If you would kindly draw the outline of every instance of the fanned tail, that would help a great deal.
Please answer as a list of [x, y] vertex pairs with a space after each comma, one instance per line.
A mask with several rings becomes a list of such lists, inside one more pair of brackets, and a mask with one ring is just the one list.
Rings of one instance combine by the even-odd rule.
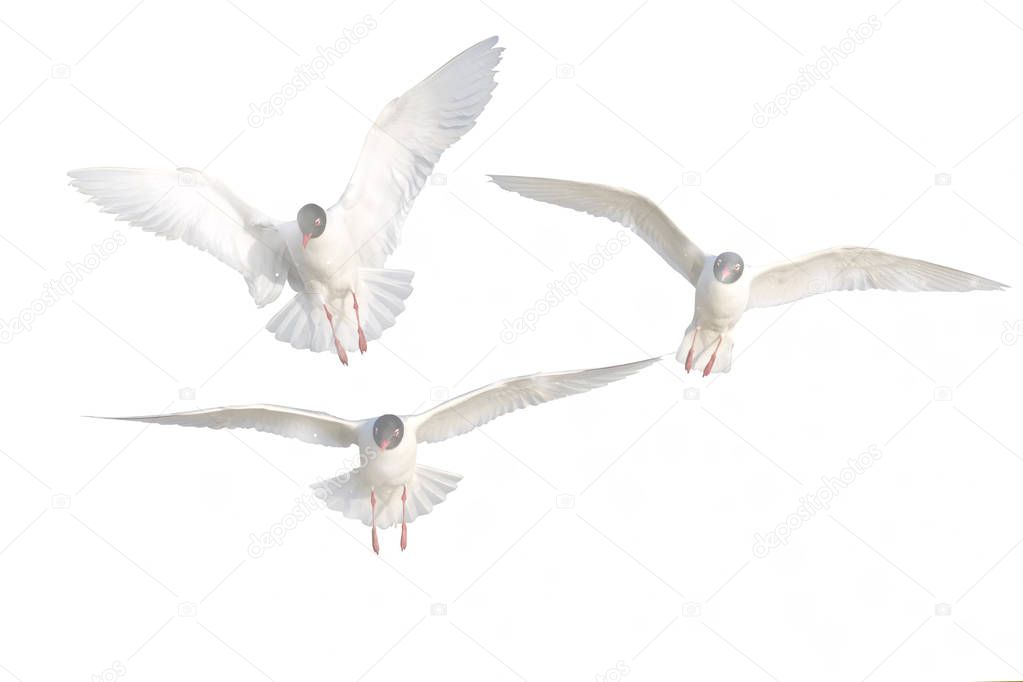
[[[411, 282], [415, 274], [410, 270], [359, 268], [355, 293], [359, 306], [359, 315], [366, 338], [371, 341], [380, 337], [384, 331], [395, 324], [397, 316], [405, 309], [405, 300], [413, 290]], [[300, 292], [283, 308], [271, 318], [266, 327], [278, 339], [298, 349], [307, 349], [317, 352], [334, 351], [332, 331], [323, 308], [324, 302], [319, 295]], [[334, 311], [337, 337], [348, 351], [355, 351], [358, 347], [356, 319], [351, 296], [346, 296], [345, 310]]]
[[291, 301], [271, 318], [266, 327], [278, 340], [288, 343], [296, 349], [307, 349], [317, 352], [321, 352], [334, 349], [331, 330], [323, 309], [321, 299], [315, 294], [300, 292], [293, 297]]
[[[411, 282], [415, 274], [410, 270], [395, 269], [359, 268], [359, 279], [355, 291], [359, 306], [359, 317], [367, 341], [371, 341], [380, 337], [384, 331], [395, 324], [397, 316], [405, 310], [405, 301], [413, 290]], [[358, 339], [356, 321], [353, 308], [348, 303], [337, 325], [337, 337], [348, 351], [355, 351], [358, 347]]]
[[[346, 517], [356, 519], [369, 526], [372, 520], [372, 509], [370, 501], [370, 487], [357, 470], [349, 473], [311, 485], [315, 495], [323, 501], [329, 509], [340, 512]], [[407, 496], [405, 519], [408, 523], [432, 511], [435, 506], [445, 500], [448, 494], [454, 491], [462, 476], [423, 465], [417, 465], [413, 476], [407, 485]], [[376, 488], [376, 523], [378, 528], [383, 529], [402, 524], [402, 485], [391, 488]]]
[[[731, 368], [734, 342], [729, 332], [722, 333], [714, 330], [700, 329], [698, 333], [694, 325], [687, 330], [676, 355], [677, 361], [685, 366], [692, 348], [692, 372], [703, 373], [706, 366], [717, 348], [716, 357], [710, 373], [728, 373]], [[718, 338], [722, 339], [718, 348]]]

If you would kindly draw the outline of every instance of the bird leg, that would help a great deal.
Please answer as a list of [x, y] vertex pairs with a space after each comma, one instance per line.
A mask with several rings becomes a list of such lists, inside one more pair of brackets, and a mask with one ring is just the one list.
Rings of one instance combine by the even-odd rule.
[[356, 318], [358, 333], [358, 339], [359, 349], [361, 353], [365, 353], [367, 349], [367, 343], [363, 328], [362, 329], [359, 308], [359, 304], [354, 291], [352, 291], [353, 303]]
[[685, 369], [688, 374], [691, 370], [693, 365], [695, 345], [700, 331], [700, 326], [695, 326], [694, 334], [690, 350], [688, 352], [685, 364]]
[[402, 521], [401, 534], [400, 547], [403, 552], [407, 546], [407, 535], [406, 512], [407, 489], [407, 485], [403, 487], [403, 492], [401, 496], [402, 506]]
[[337, 338], [334, 328], [334, 324], [333, 317], [325, 303], [323, 308], [329, 323], [334, 344], [339, 358], [342, 364], [346, 366], [348, 365], [348, 357], [346, 351]]
[[372, 487], [370, 499], [372, 516], [372, 547], [374, 552], [379, 555], [380, 550], [376, 522], [376, 500], [375, 491]]
[[714, 364], [716, 360], [717, 354], [723, 339], [723, 335], [719, 335], [715, 349], [710, 358], [708, 363], [705, 368], [703, 372], [703, 377], [707, 377], [711, 372]]

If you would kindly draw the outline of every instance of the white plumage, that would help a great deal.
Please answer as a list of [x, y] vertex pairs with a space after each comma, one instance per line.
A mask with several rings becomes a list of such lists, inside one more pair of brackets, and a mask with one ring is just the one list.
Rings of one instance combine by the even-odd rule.
[[730, 371], [734, 343], [731, 332], [747, 309], [785, 304], [811, 295], [842, 290], [884, 289], [899, 291], [962, 291], [1003, 289], [1007, 286], [995, 281], [929, 262], [897, 256], [869, 248], [841, 247], [810, 254], [798, 260], [764, 269], [754, 276], [747, 275], [741, 257], [730, 252], [713, 255], [704, 254], [664, 213], [652, 200], [630, 191], [607, 186], [553, 179], [496, 175], [490, 177], [501, 188], [532, 199], [581, 211], [618, 222], [630, 228], [696, 288], [693, 319], [686, 331], [676, 357], [686, 368], [703, 367], [704, 374]]
[[244, 202], [222, 183], [194, 169], [161, 170], [118, 168], [91, 168], [70, 171], [71, 185], [86, 195], [105, 212], [113, 214], [120, 220], [170, 240], [177, 239], [209, 253], [242, 275], [256, 304], [262, 306], [277, 299], [286, 281], [291, 267], [285, 245], [275, 221]]
[[468, 48], [400, 97], [388, 103], [380, 113], [366, 137], [357, 165], [340, 201], [328, 211], [342, 214], [363, 265], [379, 268], [398, 245], [401, 227], [413, 203], [443, 152], [475, 126], [476, 120], [490, 100], [496, 84], [493, 76], [504, 49], [495, 47], [498, 39], [496, 35]]
[[839, 247], [807, 255], [791, 263], [780, 264], [760, 271], [750, 284], [749, 308], [774, 306], [792, 302], [811, 295], [833, 291], [879, 289], [910, 292], [927, 291], [962, 292], [974, 290], [993, 290], [1004, 289], [1005, 285], [979, 276], [925, 261], [897, 256], [871, 248]]
[[261, 307], [277, 299], [287, 282], [297, 293], [294, 299], [271, 319], [267, 327], [278, 339], [298, 348], [320, 352], [334, 349], [347, 365], [347, 351], [360, 350], [394, 324], [412, 290], [410, 271], [383, 269], [386, 259], [398, 245], [401, 227], [415, 199], [443, 152], [473, 127], [496, 86], [494, 74], [502, 53], [494, 36], [465, 50], [403, 95], [387, 104], [369, 130], [352, 177], [338, 202], [324, 211], [313, 235], [297, 221], [275, 221], [246, 203], [219, 181], [196, 169], [154, 170], [123, 168], [89, 168], [70, 171], [71, 185], [90, 197], [100, 208], [133, 225], [171, 239], [177, 239], [208, 252], [243, 275], [255, 303]]
[[[658, 357], [610, 367], [551, 373], [540, 373], [496, 382], [448, 401], [420, 414], [401, 416], [390, 415], [358, 420], [346, 420], [324, 413], [272, 405], [254, 405], [213, 408], [172, 414], [114, 418], [135, 421], [217, 429], [249, 428], [330, 447], [359, 446], [361, 463], [350, 472], [316, 483], [312, 487], [329, 508], [374, 527], [374, 548], [377, 549], [375, 529], [411, 522], [419, 516], [428, 513], [454, 490], [461, 479], [459, 475], [417, 464], [417, 443], [441, 441], [470, 431], [504, 414], [526, 407], [585, 392], [625, 378], [656, 362]], [[401, 496], [408, 493], [404, 506]]]

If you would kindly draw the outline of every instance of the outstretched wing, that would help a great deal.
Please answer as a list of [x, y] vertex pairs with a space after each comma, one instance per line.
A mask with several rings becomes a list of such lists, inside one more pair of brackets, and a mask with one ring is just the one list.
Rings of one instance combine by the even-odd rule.
[[797, 261], [772, 267], [757, 274], [751, 284], [748, 308], [765, 307], [784, 304], [812, 295], [833, 291], [879, 289], [902, 291], [949, 291], [994, 290], [1007, 288], [1004, 284], [975, 275], [925, 261], [902, 257], [869, 248], [840, 247], [807, 255]]
[[494, 70], [500, 60], [503, 49], [494, 47], [498, 39], [494, 36], [468, 48], [400, 97], [389, 102], [378, 116], [367, 136], [352, 177], [339, 202], [344, 209], [346, 229], [352, 230], [364, 264], [371, 267], [382, 267], [386, 258], [397, 246], [402, 225], [413, 203], [443, 152], [470, 130], [488, 102], [495, 87]]
[[695, 286], [704, 265], [705, 255], [664, 213], [652, 200], [633, 192], [609, 186], [554, 179], [497, 175], [490, 175], [491, 179], [501, 188], [535, 200], [557, 205], [615, 221], [631, 229], [659, 254], [666, 262]]
[[86, 195], [104, 211], [116, 215], [118, 219], [169, 239], [178, 239], [207, 252], [242, 274], [256, 303], [261, 306], [276, 300], [287, 279], [290, 263], [285, 243], [274, 227], [274, 221], [244, 202], [220, 182], [195, 169], [159, 170], [120, 168], [87, 168], [70, 171], [71, 185]]
[[417, 442], [437, 442], [469, 431], [511, 411], [591, 390], [625, 378], [658, 361], [659, 357], [603, 368], [529, 375], [497, 382], [455, 398], [415, 417]]
[[218, 429], [226, 428], [231, 429], [242, 428], [253, 429], [324, 446], [347, 447], [357, 442], [358, 423], [341, 419], [325, 413], [273, 405], [254, 405], [223, 407], [160, 415], [117, 417], [103, 417], [107, 419], [127, 420], [169, 425]]

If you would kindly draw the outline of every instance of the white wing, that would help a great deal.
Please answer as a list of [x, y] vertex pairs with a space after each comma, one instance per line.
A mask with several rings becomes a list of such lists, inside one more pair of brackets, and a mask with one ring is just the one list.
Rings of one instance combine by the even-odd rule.
[[652, 200], [633, 192], [609, 186], [554, 179], [496, 175], [490, 178], [501, 188], [535, 200], [557, 205], [615, 221], [631, 229], [649, 245], [671, 266], [695, 286], [704, 265], [705, 255], [664, 213]]
[[784, 304], [812, 295], [832, 291], [878, 289], [905, 291], [952, 291], [989, 290], [1004, 289], [1007, 285], [962, 271], [924, 261], [897, 256], [873, 249], [852, 247], [840, 247], [807, 255], [792, 263], [775, 266], [756, 275], [751, 284], [747, 308], [764, 307]]
[[658, 361], [659, 357], [603, 368], [531, 375], [496, 382], [448, 401], [415, 417], [417, 442], [437, 442], [465, 433], [511, 411], [591, 390], [625, 378]]
[[121, 417], [108, 417], [107, 419], [127, 420], [169, 425], [217, 429], [226, 428], [244, 428], [253, 429], [324, 446], [347, 447], [357, 442], [358, 423], [341, 419], [325, 413], [272, 405], [250, 405], [215, 408], [160, 415]]
[[169, 239], [179, 239], [211, 254], [243, 275], [254, 301], [261, 307], [277, 298], [288, 276], [289, 259], [285, 245], [272, 220], [241, 200], [221, 183], [197, 170], [186, 168], [171, 171], [122, 168], [88, 168], [70, 171], [71, 185], [88, 196], [105, 212], [114, 214], [118, 219]]
[[495, 87], [494, 70], [500, 59], [503, 48], [495, 48], [496, 36], [468, 48], [410, 90], [384, 107], [367, 135], [352, 177], [339, 202], [345, 213], [345, 229], [352, 230], [364, 264], [371, 267], [382, 267], [386, 258], [397, 246], [402, 225], [415, 199], [443, 152], [470, 130], [488, 102]]

